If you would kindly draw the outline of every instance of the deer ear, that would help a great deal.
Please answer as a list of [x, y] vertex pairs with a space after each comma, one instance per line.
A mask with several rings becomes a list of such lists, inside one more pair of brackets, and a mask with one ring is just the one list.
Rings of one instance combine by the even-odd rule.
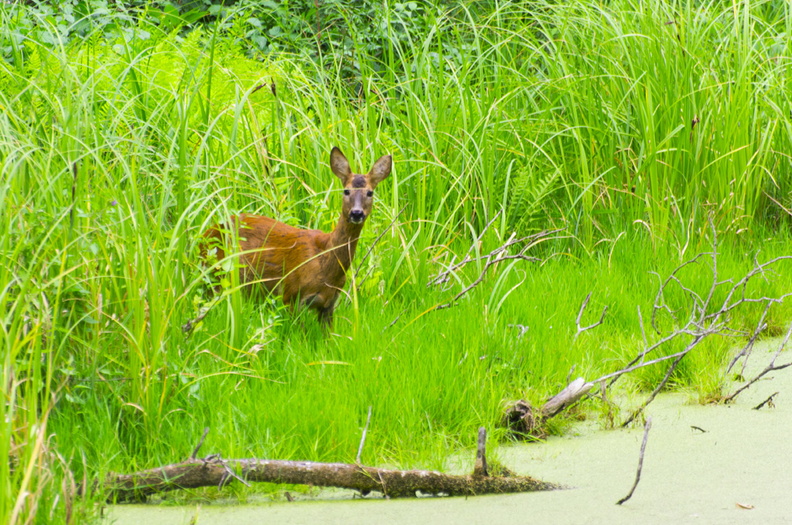
[[330, 156], [330, 166], [334, 174], [341, 179], [344, 184], [347, 180], [351, 175], [351, 170], [348, 161], [339, 148], [333, 146]]
[[392, 155], [385, 155], [377, 160], [372, 167], [369, 173], [369, 180], [372, 187], [376, 187], [379, 183], [390, 175], [392, 167]]

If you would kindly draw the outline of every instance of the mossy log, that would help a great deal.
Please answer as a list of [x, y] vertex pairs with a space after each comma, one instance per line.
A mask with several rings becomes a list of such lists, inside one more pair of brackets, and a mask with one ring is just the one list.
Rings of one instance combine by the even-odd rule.
[[174, 490], [213, 486], [221, 487], [235, 478], [245, 482], [262, 482], [344, 488], [358, 491], [365, 495], [376, 491], [387, 497], [413, 497], [419, 495], [471, 496], [484, 494], [541, 491], [559, 489], [559, 485], [523, 476], [492, 476], [487, 474], [485, 454], [482, 435], [480, 435], [476, 468], [472, 475], [450, 475], [434, 471], [381, 469], [354, 464], [256, 459], [222, 459], [217, 456], [188, 459], [182, 462], [131, 474], [111, 474], [105, 481], [109, 501], [140, 501], [150, 495]]

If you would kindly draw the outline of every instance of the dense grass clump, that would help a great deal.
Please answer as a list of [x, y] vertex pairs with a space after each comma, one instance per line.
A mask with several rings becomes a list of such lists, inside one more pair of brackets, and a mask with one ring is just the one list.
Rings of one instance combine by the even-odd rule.
[[[236, 456], [353, 461], [369, 406], [373, 413], [363, 462], [441, 468], [450, 450], [471, 445], [476, 427], [497, 428], [505, 401], [522, 398], [538, 404], [565, 385], [571, 371], [592, 380], [629, 360], [644, 344], [638, 309], [648, 317], [660, 278], [719, 239], [718, 280], [740, 278], [758, 260], [790, 254], [790, 187], [789, 4], [784, 2], [702, 3], [620, 1], [567, 3], [377, 4], [378, 25], [370, 27], [343, 2], [321, 8], [327, 36], [308, 47], [305, 25], [276, 15], [276, 6], [252, 23], [252, 3], [192, 10], [130, 2], [112, 21], [96, 2], [67, 2], [69, 8], [47, 11], [41, 4], [0, 7], [4, 30], [0, 37], [0, 288], [3, 401], [0, 433], [0, 494], [0, 522], [86, 521], [102, 491], [91, 489], [77, 501], [73, 487], [114, 472], [151, 467], [189, 456], [204, 427], [212, 428], [203, 450]], [[323, 336], [312, 317], [286, 311], [276, 301], [250, 302], [227, 278], [213, 308], [188, 337], [180, 327], [208, 305], [209, 274], [198, 262], [196, 243], [203, 230], [237, 212], [265, 214], [293, 225], [330, 230], [337, 220], [340, 198], [326, 160], [333, 145], [341, 146], [359, 172], [384, 153], [394, 154], [394, 174], [381, 186], [330, 338]], [[480, 275], [485, 263], [471, 264], [443, 286], [428, 286], [432, 276], [465, 254], [484, 255], [512, 237], [553, 228], [560, 232], [530, 251], [540, 262], [502, 261], [450, 309], [437, 309]], [[717, 399], [732, 339], [715, 339], [680, 365], [670, 384]], [[586, 294], [593, 294], [586, 319], [609, 307], [603, 326], [575, 338], [575, 317]], [[778, 265], [779, 276], [753, 283], [747, 292], [770, 297], [788, 292], [789, 268]], [[694, 265], [680, 275], [686, 287], [705, 295], [714, 277], [706, 265]], [[655, 387], [667, 369], [644, 368], [622, 384], [630, 391]], [[737, 329], [752, 329], [763, 312], [758, 306], [735, 311], [730, 321]], [[789, 306], [771, 308], [766, 321], [775, 330], [789, 322]]]

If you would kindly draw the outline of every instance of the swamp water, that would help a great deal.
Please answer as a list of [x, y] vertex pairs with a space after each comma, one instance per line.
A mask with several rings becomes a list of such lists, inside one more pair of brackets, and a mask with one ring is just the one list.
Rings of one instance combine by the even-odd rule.
[[[614, 504], [628, 493], [634, 481], [643, 433], [642, 426], [627, 430], [599, 430], [596, 422], [575, 425], [566, 436], [549, 438], [546, 443], [499, 447], [496, 458], [515, 472], [575, 488], [559, 491], [460, 498], [431, 498], [388, 500], [372, 497], [352, 500], [352, 491], [315, 491], [311, 495], [295, 494], [295, 502], [263, 502], [243, 505], [215, 503], [175, 507], [153, 504], [112, 506], [106, 509], [104, 524], [303, 524], [500, 524], [545, 523], [550, 524], [635, 523], [792, 523], [792, 367], [769, 374], [738, 397], [732, 405], [704, 406], [688, 404], [684, 394], [669, 394], [658, 397], [646, 411], [652, 419], [641, 480], [632, 498], [620, 507]], [[775, 347], [756, 348], [750, 360], [761, 369], [768, 362]], [[775, 406], [751, 409], [776, 391]], [[777, 362], [786, 363], [792, 356], [786, 351]]]

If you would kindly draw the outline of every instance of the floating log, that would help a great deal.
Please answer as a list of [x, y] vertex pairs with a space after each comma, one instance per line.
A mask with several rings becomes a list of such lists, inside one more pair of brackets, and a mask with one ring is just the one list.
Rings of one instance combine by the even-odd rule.
[[525, 476], [492, 476], [487, 474], [484, 445], [485, 433], [480, 433], [477, 454], [477, 467], [473, 475], [450, 475], [434, 471], [412, 470], [393, 470], [370, 467], [355, 464], [257, 459], [223, 459], [216, 455], [203, 458], [192, 457], [182, 462], [130, 474], [110, 474], [105, 482], [109, 501], [140, 501], [150, 495], [175, 490], [214, 486], [222, 487], [234, 478], [244, 482], [262, 482], [344, 488], [356, 490], [365, 495], [376, 491], [387, 497], [412, 497], [423, 495], [471, 496], [485, 494], [542, 491], [562, 488], [561, 486]]

